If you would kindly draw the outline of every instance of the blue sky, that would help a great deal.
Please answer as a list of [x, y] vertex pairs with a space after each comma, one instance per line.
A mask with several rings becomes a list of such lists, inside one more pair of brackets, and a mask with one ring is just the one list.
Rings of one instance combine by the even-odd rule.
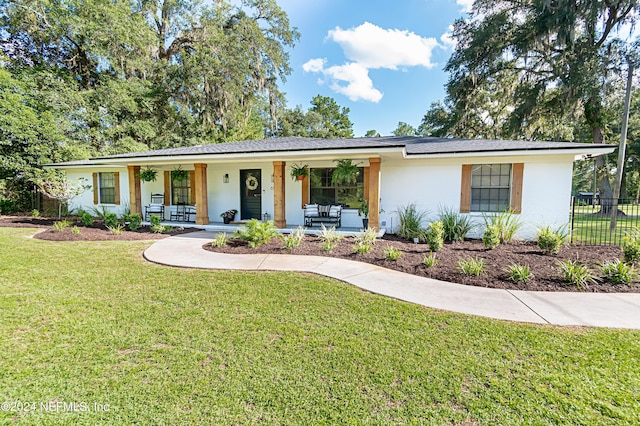
[[279, 0], [278, 4], [287, 12], [292, 25], [298, 28], [302, 36], [290, 54], [290, 61], [293, 71], [283, 86], [290, 108], [300, 105], [307, 110], [313, 97], [318, 94], [334, 98], [339, 105], [349, 108], [355, 136], [363, 136], [367, 130], [374, 129], [387, 136], [403, 121], [417, 127], [431, 103], [445, 98], [444, 86], [448, 75], [442, 70], [452, 52], [452, 46], [446, 37], [454, 20], [463, 17], [472, 0], [398, 0], [394, 2], [387, 0]]

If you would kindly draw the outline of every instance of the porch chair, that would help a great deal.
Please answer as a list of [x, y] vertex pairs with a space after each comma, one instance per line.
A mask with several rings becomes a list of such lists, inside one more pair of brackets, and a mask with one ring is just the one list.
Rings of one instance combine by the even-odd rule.
[[160, 216], [160, 218], [164, 220], [164, 194], [151, 194], [151, 201], [149, 205], [145, 206], [145, 221], [149, 221], [150, 215], [156, 215]]
[[178, 202], [176, 206], [176, 208], [175, 213], [171, 212], [170, 216], [170, 220], [173, 221], [185, 221], [186, 215], [186, 203], [184, 202]]

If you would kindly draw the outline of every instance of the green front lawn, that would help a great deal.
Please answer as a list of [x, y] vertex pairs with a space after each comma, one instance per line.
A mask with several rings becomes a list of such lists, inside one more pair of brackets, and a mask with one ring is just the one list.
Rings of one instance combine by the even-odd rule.
[[[32, 230], [0, 228], [0, 402], [35, 402], [28, 412], [0, 411], [0, 423], [51, 424], [195, 424], [399, 424], [630, 424], [636, 422], [640, 411], [640, 332], [546, 327], [510, 323], [441, 312], [371, 294], [332, 279], [293, 273], [267, 273], [219, 272], [171, 268], [145, 263], [140, 254], [148, 242], [55, 243], [25, 238]], [[63, 403], [76, 403], [77, 412], [66, 411]], [[96, 411], [94, 402], [104, 406]]]

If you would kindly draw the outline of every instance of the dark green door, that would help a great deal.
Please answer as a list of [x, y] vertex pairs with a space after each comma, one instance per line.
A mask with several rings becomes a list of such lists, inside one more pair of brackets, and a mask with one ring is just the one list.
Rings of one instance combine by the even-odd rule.
[[261, 169], [252, 169], [250, 170], [240, 170], [241, 200], [241, 220], [251, 219], [253, 218], [260, 219], [262, 210], [261, 203], [261, 196], [262, 192], [261, 187]]

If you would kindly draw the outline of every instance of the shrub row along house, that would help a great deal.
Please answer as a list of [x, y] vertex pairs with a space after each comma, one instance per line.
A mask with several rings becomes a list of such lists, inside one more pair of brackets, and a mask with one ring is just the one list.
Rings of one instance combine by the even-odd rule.
[[[483, 215], [509, 210], [519, 215], [525, 225], [520, 231], [522, 238], [532, 238], [538, 225], [560, 226], [568, 223], [573, 161], [610, 153], [615, 149], [611, 145], [558, 142], [539, 142], [416, 137], [389, 137], [342, 139], [323, 139], [288, 137], [187, 147], [100, 157], [85, 160], [54, 164], [49, 166], [64, 170], [70, 180], [87, 179], [93, 188], [71, 201], [70, 209], [94, 210], [97, 205], [121, 214], [126, 205], [133, 212], [143, 213], [154, 193], [163, 205], [164, 218], [169, 219], [179, 204], [192, 206], [194, 223], [203, 225], [222, 221], [220, 214], [233, 208], [239, 212], [236, 221], [271, 218], [279, 228], [302, 225], [304, 221], [304, 206], [310, 203], [343, 205], [341, 226], [359, 228], [363, 225], [357, 210], [366, 199], [369, 210], [369, 226], [393, 231], [398, 224], [397, 207], [413, 203], [434, 215], [442, 208], [453, 209], [470, 216], [477, 222], [483, 222]], [[337, 181], [332, 177], [337, 166], [345, 163], [357, 168], [354, 179]], [[292, 179], [293, 171], [302, 177]], [[143, 175], [148, 181], [140, 181], [141, 170]]]

